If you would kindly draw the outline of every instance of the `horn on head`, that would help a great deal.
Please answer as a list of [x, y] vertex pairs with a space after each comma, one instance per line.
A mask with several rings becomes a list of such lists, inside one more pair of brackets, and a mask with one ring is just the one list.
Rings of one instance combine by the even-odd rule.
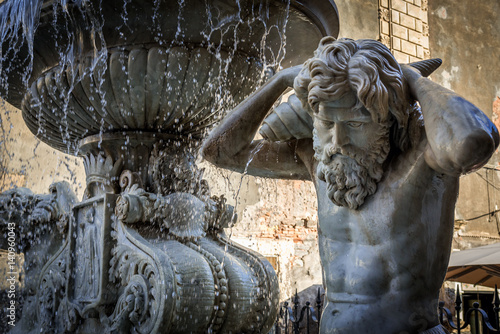
[[430, 59], [417, 62], [407, 64], [419, 70], [422, 76], [427, 77], [435, 71], [442, 64], [442, 60], [438, 58], [432, 58], [434, 59]]

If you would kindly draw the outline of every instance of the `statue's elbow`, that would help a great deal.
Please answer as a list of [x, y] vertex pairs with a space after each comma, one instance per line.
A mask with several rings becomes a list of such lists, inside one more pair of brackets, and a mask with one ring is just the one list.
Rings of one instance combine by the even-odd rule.
[[212, 142], [205, 142], [201, 148], [200, 150], [200, 154], [203, 159], [213, 164], [217, 165], [217, 160], [218, 154], [217, 145], [216, 145]]
[[488, 162], [498, 146], [499, 140], [498, 135], [498, 131], [491, 132], [483, 131], [479, 131], [471, 135], [464, 139], [463, 143], [457, 147], [456, 164], [461, 170], [461, 174], [469, 173], [478, 169]]
[[208, 141], [203, 144], [200, 150], [201, 157], [215, 166], [224, 168], [228, 165], [230, 160], [223, 147], [218, 141]]

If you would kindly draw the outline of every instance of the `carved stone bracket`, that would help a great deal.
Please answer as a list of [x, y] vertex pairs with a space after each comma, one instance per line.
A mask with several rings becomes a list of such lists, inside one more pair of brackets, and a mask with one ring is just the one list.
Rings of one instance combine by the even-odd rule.
[[389, 21], [390, 21], [389, 17], [390, 13], [388, 9], [384, 8], [379, 8], [378, 12], [378, 16], [380, 20], [381, 19], [388, 22]]
[[115, 213], [118, 220], [126, 224], [145, 223], [158, 225], [166, 229], [170, 236], [183, 240], [195, 240], [206, 235], [206, 232], [216, 233], [229, 223], [234, 217], [232, 206], [227, 205], [225, 198], [203, 196], [204, 201], [198, 197], [189, 193], [177, 192], [163, 196], [150, 193], [141, 188], [140, 179], [130, 171], [124, 171], [119, 179], [123, 190], [117, 200]]
[[422, 26], [422, 35], [426, 37], [430, 36], [429, 35], [429, 25], [427, 23], [423, 23]]
[[424, 11], [428, 11], [428, 0], [422, 0], [421, 3], [421, 9]]
[[391, 48], [391, 40], [390, 36], [381, 34], [379, 40], [382, 43], [389, 48]]
[[169, 320], [174, 305], [167, 301], [176, 291], [176, 277], [175, 272], [166, 255], [156, 250], [134, 230], [128, 229], [119, 221], [114, 221], [113, 226], [113, 235], [116, 245], [112, 251], [112, 259], [110, 260], [109, 281], [115, 284], [119, 292], [119, 297], [113, 312], [108, 318], [102, 319], [112, 333], [120, 333], [129, 332], [132, 326], [137, 333], [156, 333], [161, 327], [165, 320]]

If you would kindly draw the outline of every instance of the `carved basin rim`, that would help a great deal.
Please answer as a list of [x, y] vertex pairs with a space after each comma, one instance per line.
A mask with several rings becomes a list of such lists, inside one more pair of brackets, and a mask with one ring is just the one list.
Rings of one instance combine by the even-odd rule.
[[[333, 36], [337, 36], [339, 32], [339, 28], [338, 11], [334, 0], [291, 0], [290, 5], [296, 8], [303, 13], [316, 24], [323, 34]], [[44, 2], [41, 7], [41, 17], [50, 13], [55, 0], [40, 0]], [[4, 3], [0, 2], [0, 7], [10, 0], [4, 0]]]
[[121, 131], [117, 132], [107, 133], [89, 136], [79, 141], [79, 155], [83, 156], [92, 150], [104, 150], [112, 148], [119, 149], [125, 149], [133, 146], [142, 145], [151, 148], [156, 144], [171, 142], [180, 142], [189, 140], [190, 142], [194, 139], [178, 134], [172, 134], [155, 132], [135, 131]]

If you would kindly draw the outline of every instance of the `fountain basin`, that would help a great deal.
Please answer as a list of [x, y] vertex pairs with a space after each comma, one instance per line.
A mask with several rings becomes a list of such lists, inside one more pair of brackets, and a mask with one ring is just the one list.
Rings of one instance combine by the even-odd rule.
[[[103, 2], [95, 0], [71, 2], [63, 6], [57, 1], [39, 1], [30, 4], [39, 7], [38, 27], [21, 27], [33, 33], [15, 41], [20, 44], [18, 52], [2, 60], [2, 74], [7, 82], [0, 90], [3, 97], [11, 104], [22, 109], [25, 122], [33, 133], [50, 146], [67, 153], [75, 153], [78, 148], [78, 141], [90, 135], [123, 130], [135, 130], [184, 134], [199, 139], [228, 110], [262, 84], [263, 72], [267, 67], [276, 70], [303, 62], [310, 54], [301, 50], [313, 50], [321, 38], [327, 34], [336, 36], [338, 32], [338, 16], [333, 2], [318, 0], [258, 2], [225, 0], [208, 2], [199, 0], [173, 1], [130, 1], [114, 0]], [[13, 1], [7, 1], [0, 5], [0, 18], [8, 14], [19, 20], [36, 23], [37, 18], [24, 12], [8, 13]], [[10, 50], [13, 36], [2, 42], [2, 50]]]
[[[156, 133], [175, 134], [199, 139], [205, 131], [219, 119], [220, 111], [217, 105], [222, 101], [216, 96], [222, 92], [229, 92], [236, 100], [241, 95], [247, 95], [254, 87], [262, 67], [257, 62], [238, 55], [233, 56], [227, 70], [232, 73], [241, 73], [240, 77], [222, 81], [227, 53], [220, 57], [214, 56], [205, 48], [174, 47], [170, 49], [155, 47], [148, 49], [139, 46], [128, 51], [111, 50], [105, 64], [98, 64], [90, 74], [85, 73], [91, 66], [90, 56], [75, 69], [58, 67], [46, 72], [34, 82], [23, 100], [22, 107], [24, 120], [34, 134], [41, 128], [45, 130], [38, 134], [39, 138], [56, 149], [73, 152], [78, 149], [78, 141], [86, 137], [102, 133], [110, 133], [120, 131], [140, 131]], [[243, 84], [245, 79], [255, 84]]]

